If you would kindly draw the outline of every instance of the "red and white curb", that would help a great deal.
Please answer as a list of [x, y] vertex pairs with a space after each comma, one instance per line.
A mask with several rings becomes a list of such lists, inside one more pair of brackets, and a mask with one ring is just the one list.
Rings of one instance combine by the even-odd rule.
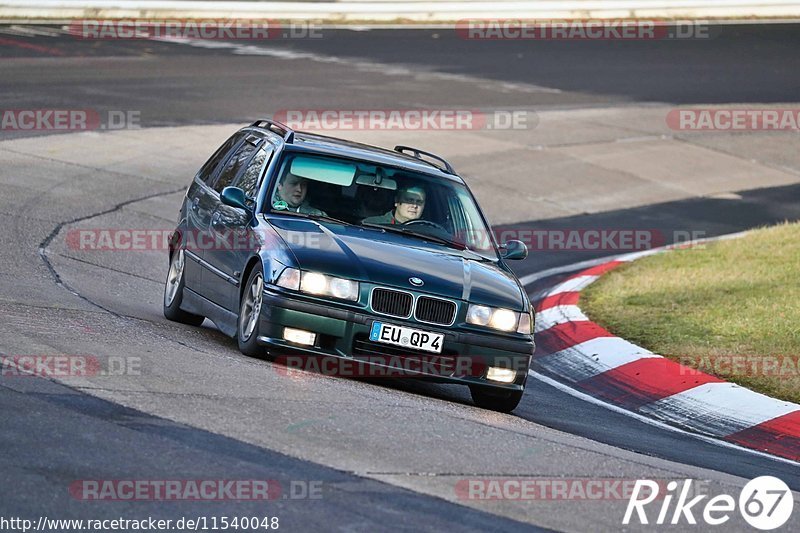
[[608, 403], [673, 426], [794, 461], [800, 461], [800, 405], [772, 398], [677, 363], [615, 336], [586, 317], [578, 306], [580, 291], [609, 271], [625, 263], [662, 250], [658, 249], [619, 257], [578, 272], [547, 291], [537, 304], [535, 367], [541, 372], [569, 384], [577, 390]]

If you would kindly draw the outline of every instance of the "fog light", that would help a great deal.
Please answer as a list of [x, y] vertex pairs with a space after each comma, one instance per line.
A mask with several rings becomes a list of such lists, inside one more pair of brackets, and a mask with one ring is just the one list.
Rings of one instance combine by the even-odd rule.
[[313, 346], [316, 338], [316, 334], [308, 331], [285, 327], [284, 330], [283, 336], [286, 341], [297, 344]]
[[515, 370], [497, 367], [488, 367], [487, 378], [489, 380], [501, 382], [506, 383], [511, 383], [515, 380], [516, 374]]

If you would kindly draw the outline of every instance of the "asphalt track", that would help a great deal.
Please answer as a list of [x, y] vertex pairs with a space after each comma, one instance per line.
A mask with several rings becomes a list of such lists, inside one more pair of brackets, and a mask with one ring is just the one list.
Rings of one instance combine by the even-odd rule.
[[[534, 106], [538, 109], [654, 102], [678, 104], [726, 103], [775, 103], [795, 101], [800, 87], [800, 24], [710, 27], [708, 39], [641, 41], [475, 41], [460, 39], [451, 29], [374, 31], [321, 30], [321, 38], [270, 40], [268, 48], [291, 52], [363, 59], [383, 67], [413, 65], [409, 72], [398, 74], [395, 86], [429, 72], [509, 83], [519, 83], [556, 89], [519, 95], [508, 92], [502, 102], [483, 98], [478, 84], [456, 88], [447, 94], [425, 92], [425, 84], [416, 83], [402, 91], [384, 85], [367, 71], [354, 80], [347, 71], [317, 80], [314, 72], [291, 69], [266, 70], [256, 59], [222, 47], [180, 47], [156, 41], [84, 41], [64, 35], [38, 37], [8, 30], [0, 35], [0, 58], [12, 59], [4, 63], [4, 106], [27, 108], [51, 104], [87, 106], [101, 110], [125, 108], [141, 111], [142, 127], [247, 121], [256, 113], [290, 109], [353, 107], [372, 109], [377, 105], [411, 106], [415, 103], [452, 108], [467, 104], [499, 107]], [[50, 58], [33, 67], [23, 58]]]
[[[85, 218], [90, 227], [169, 224], [195, 160], [177, 164], [156, 148], [154, 179], [137, 183], [94, 161], [66, 165], [48, 151], [58, 140], [41, 138], [39, 155], [15, 162], [13, 151], [4, 150], [6, 198], [3, 202], [2, 295], [4, 314], [3, 355], [38, 353], [128, 353], [142, 358], [145, 378], [107, 387], [90, 384], [71, 386], [35, 378], [0, 378], [3, 462], [0, 516], [94, 517], [276, 515], [290, 530], [439, 530], [449, 528], [515, 530], [536, 526], [579, 531], [594, 523], [611, 530], [620, 524], [624, 502], [541, 502], [533, 504], [462, 502], [442, 488], [469, 477], [630, 478], [691, 478], [708, 482], [712, 492], [740, 487], [745, 479], [772, 473], [800, 491], [798, 466], [647, 425], [535, 380], [513, 417], [500, 416], [474, 409], [463, 389], [406, 382], [378, 383], [313, 377], [295, 382], [275, 376], [271, 363], [240, 357], [233, 343], [209, 327], [193, 331], [159, 319], [159, 285], [165, 266], [157, 254], [116, 257], [103, 264], [59, 257], [43, 262], [37, 245], [58, 245], [62, 224]], [[706, 41], [646, 43], [479, 43], [461, 41], [439, 30], [328, 32], [325, 39], [270, 43], [271, 47], [298, 53], [360, 58], [361, 68], [344, 68], [337, 77], [326, 64], [300, 57], [295, 61], [239, 55], [231, 48], [207, 48], [155, 42], [80, 42], [66, 36], [0, 35], [2, 108], [139, 109], [143, 127], [241, 123], [281, 109], [326, 107], [350, 109], [428, 106], [571, 108], [639, 103], [792, 102], [800, 88], [797, 26], [730, 27]], [[518, 222], [517, 228], [649, 227], [668, 235], [683, 229], [717, 235], [800, 217], [800, 185], [736, 191], [742, 199], [695, 198], [575, 216]], [[136, 479], [265, 479], [322, 481], [324, 497], [314, 500], [268, 502], [79, 502], [66, 489], [76, 479]], [[520, 276], [598, 256], [596, 252], [538, 252], [517, 266]], [[443, 74], [463, 77], [448, 94], [430, 89]], [[386, 68], [413, 65], [424, 75], [399, 74], [386, 83]], [[97, 137], [84, 138], [98, 148], [98, 159], [127, 158], [105, 152]], [[52, 132], [3, 132], [3, 139], [34, 137]], [[503, 83], [544, 88], [502, 94]], [[554, 279], [529, 286], [531, 294]], [[140, 148], [127, 159], [147, 157]]]

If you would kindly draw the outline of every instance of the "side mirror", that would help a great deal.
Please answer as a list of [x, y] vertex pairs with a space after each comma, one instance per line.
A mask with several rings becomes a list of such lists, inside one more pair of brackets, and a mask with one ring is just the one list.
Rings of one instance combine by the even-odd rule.
[[510, 240], [500, 247], [501, 255], [505, 260], [521, 260], [526, 258], [528, 254], [527, 246], [521, 241], [517, 240]]
[[248, 213], [252, 212], [251, 208], [247, 206], [246, 202], [247, 198], [243, 190], [239, 188], [229, 186], [224, 188], [221, 194], [221, 202], [226, 205], [244, 210]]

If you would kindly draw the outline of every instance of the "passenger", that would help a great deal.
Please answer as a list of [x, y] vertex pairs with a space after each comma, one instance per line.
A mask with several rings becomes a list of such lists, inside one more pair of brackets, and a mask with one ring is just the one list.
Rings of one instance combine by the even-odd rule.
[[403, 224], [420, 219], [424, 210], [426, 198], [425, 190], [422, 187], [414, 186], [400, 189], [395, 198], [395, 209], [389, 211], [382, 215], [366, 218], [362, 222], [366, 223], [386, 225]]
[[275, 197], [273, 201], [273, 208], [277, 210], [287, 210], [312, 215], [327, 216], [325, 212], [315, 208], [310, 205], [306, 198], [308, 187], [308, 179], [287, 172], [280, 180], [276, 190]]
[[395, 195], [393, 190], [377, 187], [372, 187], [364, 185], [359, 185], [357, 191], [355, 198], [358, 206], [357, 211], [357, 215], [360, 220], [369, 217], [381, 216], [386, 211], [386, 207], [392, 203]]

